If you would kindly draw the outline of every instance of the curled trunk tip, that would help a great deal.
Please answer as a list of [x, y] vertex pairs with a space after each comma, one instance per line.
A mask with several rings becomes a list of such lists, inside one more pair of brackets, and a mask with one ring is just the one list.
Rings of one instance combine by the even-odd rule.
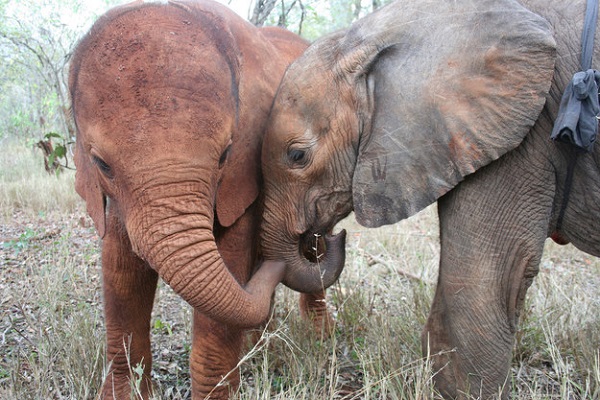
[[289, 288], [296, 291], [306, 293], [314, 293], [319, 292], [329, 287], [337, 281], [343, 269], [345, 262], [345, 249], [346, 231], [342, 230], [341, 232], [335, 235], [326, 235], [324, 239], [326, 247], [325, 251], [322, 255], [318, 256], [316, 262], [312, 262], [302, 255], [299, 248], [290, 260], [286, 260], [288, 267], [283, 282]]

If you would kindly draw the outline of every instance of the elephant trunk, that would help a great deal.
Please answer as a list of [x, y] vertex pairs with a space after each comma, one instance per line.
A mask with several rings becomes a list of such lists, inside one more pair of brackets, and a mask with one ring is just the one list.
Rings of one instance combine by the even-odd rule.
[[280, 260], [286, 263], [286, 271], [282, 282], [289, 288], [299, 292], [308, 293], [317, 293], [329, 287], [339, 278], [345, 263], [345, 248], [346, 230], [334, 235], [327, 234], [321, 235], [309, 232], [302, 234], [282, 234], [276, 226], [285, 226], [271, 221], [265, 221], [261, 231], [261, 236], [263, 248], [263, 253], [266, 259]]
[[[127, 229], [135, 252], [155, 269], [167, 284], [196, 310], [219, 322], [232, 326], [249, 327], [258, 325], [267, 318], [270, 310], [271, 295], [283, 276], [284, 263], [263, 265], [244, 289], [228, 269], [218, 250], [213, 232], [213, 208], [211, 203], [202, 205], [198, 195], [198, 188], [189, 188], [183, 192], [181, 188], [172, 191], [168, 199], [161, 198], [151, 200], [139, 199], [135, 208], [129, 211], [130, 216], [127, 220]], [[162, 192], [170, 192], [163, 187]], [[143, 196], [149, 198], [147, 191]]]

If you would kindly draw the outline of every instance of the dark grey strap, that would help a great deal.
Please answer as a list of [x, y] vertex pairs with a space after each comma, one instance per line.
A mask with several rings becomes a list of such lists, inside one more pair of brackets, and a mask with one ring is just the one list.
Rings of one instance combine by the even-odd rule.
[[588, 0], [586, 10], [585, 21], [582, 36], [582, 54], [581, 59], [582, 71], [576, 73], [563, 94], [559, 109], [559, 113], [556, 119], [551, 136], [553, 140], [568, 143], [587, 151], [591, 151], [598, 134], [598, 116], [600, 112], [599, 96], [600, 74], [597, 70], [591, 69], [594, 44], [594, 37], [598, 12], [598, 0]]
[[562, 202], [555, 228], [557, 232], [561, 231], [571, 191], [575, 166], [580, 154], [584, 151], [591, 151], [598, 133], [598, 116], [600, 111], [598, 86], [600, 82], [600, 73], [591, 68], [594, 44], [594, 37], [598, 14], [598, 0], [588, 0], [587, 3], [584, 27], [582, 34], [582, 49], [581, 62], [582, 72], [575, 73], [572, 81], [567, 87], [562, 97], [558, 115], [551, 135], [552, 139], [572, 144], [572, 155], [568, 157], [567, 175], [565, 181]]
[[588, 0], [587, 3], [584, 27], [582, 34], [582, 49], [581, 64], [582, 72], [592, 68], [592, 61], [596, 23], [598, 16], [598, 0]]

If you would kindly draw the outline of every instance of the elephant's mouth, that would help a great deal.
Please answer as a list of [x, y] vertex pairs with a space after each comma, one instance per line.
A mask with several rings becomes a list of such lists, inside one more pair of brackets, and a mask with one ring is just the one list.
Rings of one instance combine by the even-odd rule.
[[331, 230], [324, 231], [307, 231], [299, 236], [297, 253], [286, 260], [288, 267], [283, 283], [291, 289], [305, 293], [317, 293], [332, 285], [338, 278], [343, 269], [345, 261], [345, 245], [346, 233], [345, 229], [334, 235], [330, 234]]
[[[346, 231], [343, 230], [333, 236], [333, 230], [336, 224], [352, 212], [352, 208], [337, 206], [333, 212], [334, 217], [324, 221], [320, 216], [321, 214], [319, 209], [306, 213], [315, 217], [308, 224], [309, 229], [300, 235], [299, 246], [299, 253], [310, 262], [314, 264], [322, 262], [327, 255], [328, 247], [332, 247], [339, 246], [339, 242], [343, 239], [345, 244]], [[317, 200], [313, 203], [319, 203]]]
[[310, 262], [315, 264], [324, 261], [324, 258], [327, 252], [328, 247], [342, 239], [342, 235], [345, 239], [346, 232], [343, 230], [336, 235], [331, 234], [332, 230], [331, 228], [326, 231], [320, 231], [316, 232], [312, 231], [307, 231], [300, 236], [299, 246], [300, 246], [299, 250], [301, 255], [305, 257]]
[[324, 256], [326, 248], [326, 242], [323, 234], [321, 233], [307, 232], [301, 235], [299, 244], [300, 246], [300, 253], [308, 260], [313, 263], [316, 263]]

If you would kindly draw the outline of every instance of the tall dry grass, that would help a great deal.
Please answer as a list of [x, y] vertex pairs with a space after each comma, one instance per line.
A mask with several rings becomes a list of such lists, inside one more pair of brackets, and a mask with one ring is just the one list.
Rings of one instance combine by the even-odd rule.
[[79, 202], [79, 198], [73, 190], [74, 170], [65, 170], [57, 176], [49, 175], [44, 168], [44, 162], [41, 150], [33, 146], [26, 146], [22, 143], [15, 140], [3, 139], [1, 143], [0, 156], [0, 218], [6, 219], [11, 217], [16, 209], [32, 214], [59, 212], [72, 213]]
[[[273, 318], [257, 344], [250, 347], [241, 363], [242, 383], [238, 396], [243, 399], [436, 399], [430, 365], [420, 348], [420, 331], [427, 317], [435, 285], [439, 253], [436, 211], [432, 206], [416, 217], [386, 228], [370, 230], [360, 227], [350, 218], [341, 224], [349, 231], [347, 266], [340, 280], [329, 290], [328, 301], [337, 321], [334, 335], [324, 339], [298, 316], [297, 294], [283, 287], [278, 287]], [[94, 399], [105, 371], [98, 240], [81, 203], [72, 190], [72, 172], [57, 179], [44, 173], [40, 155], [13, 143], [0, 154], [0, 202], [5, 219], [0, 228], [0, 382], [0, 399]], [[600, 399], [600, 261], [569, 246], [563, 248], [548, 242], [540, 273], [529, 291], [515, 345], [510, 385], [514, 399]], [[153, 315], [153, 375], [157, 384], [156, 399], [189, 399], [188, 353], [191, 310], [168, 288], [161, 284]]]

